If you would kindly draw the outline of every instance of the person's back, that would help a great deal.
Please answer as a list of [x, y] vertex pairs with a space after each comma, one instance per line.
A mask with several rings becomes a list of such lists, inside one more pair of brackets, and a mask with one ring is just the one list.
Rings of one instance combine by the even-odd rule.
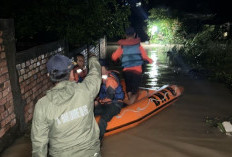
[[94, 99], [98, 93], [100, 87], [101, 79], [100, 70], [100, 66], [98, 62], [96, 57], [91, 57], [89, 62], [90, 70], [89, 74], [82, 83], [77, 84], [73, 81], [64, 80], [57, 83], [55, 87], [48, 91], [46, 95], [37, 102], [34, 113], [32, 125], [32, 132], [31, 136], [33, 149], [32, 156], [46, 156], [47, 149], [47, 145], [49, 142], [49, 153], [51, 156], [60, 157], [93, 156], [100, 157], [100, 152], [99, 129], [94, 117], [93, 110], [93, 103]]
[[139, 38], [135, 38], [135, 33], [134, 28], [130, 27], [126, 29], [126, 39], [122, 39], [118, 41], [119, 46], [117, 50], [112, 54], [112, 60], [115, 61], [120, 58], [122, 63], [123, 71], [123, 75], [125, 80], [126, 86], [126, 90], [128, 98], [128, 100], [123, 101], [127, 104], [133, 104], [136, 100], [138, 96], [138, 92], [139, 86], [141, 82], [142, 70], [142, 66], [144, 62], [152, 63], [153, 61], [147, 55], [145, 49], [141, 46]]

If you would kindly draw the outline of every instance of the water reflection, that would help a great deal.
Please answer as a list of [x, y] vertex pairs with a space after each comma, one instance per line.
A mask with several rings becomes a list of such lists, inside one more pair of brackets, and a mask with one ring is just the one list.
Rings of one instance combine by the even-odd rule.
[[144, 65], [143, 69], [144, 73], [143, 72], [143, 77], [141, 85], [141, 89], [154, 89], [156, 90], [160, 88], [164, 85], [172, 84], [175, 79], [175, 74], [171, 68], [171, 67], [168, 66], [168, 59], [166, 55], [166, 50], [161, 48], [155, 48], [151, 49], [147, 49], [148, 56], [153, 59], [154, 62], [152, 64], [148, 64]]
[[153, 63], [152, 64], [148, 64], [147, 69], [150, 70], [144, 73], [149, 75], [149, 78], [154, 78], [154, 80], [158, 80], [157, 79], [156, 77], [158, 76], [158, 68], [157, 63], [158, 57], [157, 59], [157, 54], [155, 52], [157, 51], [151, 51], [151, 55], [150, 56], [153, 61]]
[[153, 63], [152, 64], [148, 64], [145, 66], [145, 70], [144, 75], [148, 75], [148, 79], [147, 77], [146, 81], [145, 85], [148, 86], [153, 87], [151, 88], [157, 87], [158, 75], [158, 69], [157, 62], [158, 58], [156, 52], [157, 51], [150, 51], [150, 53], [148, 53], [149, 57], [153, 60]]
[[[178, 79], [178, 77], [174, 71], [174, 69], [168, 65], [168, 58], [166, 54], [166, 53], [170, 48], [163, 46], [165, 47], [144, 47], [146, 50], [149, 57], [153, 59], [154, 62], [151, 64], [147, 64], [143, 66], [143, 70], [144, 72], [142, 77], [142, 81], [140, 87], [142, 89], [146, 88], [147, 89], [153, 89], [157, 90], [158, 89], [164, 85], [172, 84], [176, 84]], [[122, 71], [122, 68], [120, 62], [121, 61], [115, 62], [110, 61], [110, 65], [111, 69], [115, 70]], [[107, 47], [107, 60], [111, 60], [112, 53], [114, 52], [117, 47], [118, 46], [113, 46], [111, 45]], [[119, 77], [123, 77], [121, 72]]]

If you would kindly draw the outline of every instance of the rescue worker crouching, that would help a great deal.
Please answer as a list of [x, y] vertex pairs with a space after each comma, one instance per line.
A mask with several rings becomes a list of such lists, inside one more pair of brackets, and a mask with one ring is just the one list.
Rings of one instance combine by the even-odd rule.
[[95, 116], [99, 115], [101, 116], [98, 125], [99, 123], [100, 133], [100, 140], [102, 140], [107, 127], [107, 122], [109, 122], [115, 115], [119, 114], [123, 105], [124, 94], [123, 89], [120, 83], [120, 81], [115, 72], [109, 71], [105, 60], [100, 60], [100, 63], [102, 67], [102, 82], [99, 94], [97, 100], [96, 102], [95, 100], [95, 107], [94, 112]]

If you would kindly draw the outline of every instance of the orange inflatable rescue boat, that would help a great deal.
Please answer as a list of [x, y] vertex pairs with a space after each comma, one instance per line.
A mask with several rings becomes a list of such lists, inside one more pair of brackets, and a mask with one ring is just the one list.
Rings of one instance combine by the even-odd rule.
[[[143, 89], [139, 91], [139, 96], [137, 101], [133, 104], [122, 108], [120, 113], [112, 118], [112, 120], [108, 123], [106, 131], [105, 136], [111, 135], [125, 130], [134, 127], [144, 121], [148, 119], [167, 107], [174, 103], [181, 95], [183, 91], [183, 88], [176, 85], [169, 85], [161, 87], [159, 90], [147, 90]], [[122, 85], [125, 92], [125, 83], [122, 79]], [[95, 120], [99, 121], [100, 116], [97, 116]]]

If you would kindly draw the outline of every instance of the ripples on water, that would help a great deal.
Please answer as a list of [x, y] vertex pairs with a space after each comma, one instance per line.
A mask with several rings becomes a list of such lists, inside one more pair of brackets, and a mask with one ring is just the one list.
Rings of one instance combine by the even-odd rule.
[[167, 50], [166, 50], [163, 48], [153, 48], [151, 49], [147, 49], [147, 53], [149, 57], [153, 59], [153, 63], [144, 65], [143, 70], [143, 75], [142, 79], [141, 88], [158, 89], [164, 85], [172, 84], [176, 84], [177, 79], [177, 74], [175, 70], [171, 67], [168, 65], [168, 58], [166, 54]]

